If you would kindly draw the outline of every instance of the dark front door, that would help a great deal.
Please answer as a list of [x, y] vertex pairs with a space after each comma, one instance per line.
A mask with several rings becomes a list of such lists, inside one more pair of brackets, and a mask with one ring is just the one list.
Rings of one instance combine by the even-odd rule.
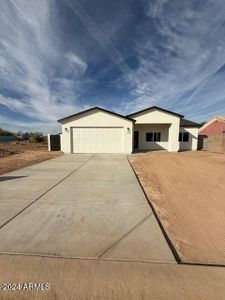
[[134, 149], [138, 149], [139, 147], [139, 132], [138, 131], [134, 131]]

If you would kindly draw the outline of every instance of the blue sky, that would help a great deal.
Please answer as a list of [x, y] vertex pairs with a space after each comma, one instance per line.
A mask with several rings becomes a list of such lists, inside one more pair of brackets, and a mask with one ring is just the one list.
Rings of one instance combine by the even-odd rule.
[[100, 106], [123, 114], [127, 114], [154, 105], [175, 111], [194, 121], [204, 121], [215, 115], [225, 115], [225, 0], [172, 0], [123, 0], [119, 1], [105, 0], [1, 0], [0, 9], [0, 126], [12, 130], [40, 130], [46, 132], [54, 132], [58, 130], [57, 119], [93, 106]]

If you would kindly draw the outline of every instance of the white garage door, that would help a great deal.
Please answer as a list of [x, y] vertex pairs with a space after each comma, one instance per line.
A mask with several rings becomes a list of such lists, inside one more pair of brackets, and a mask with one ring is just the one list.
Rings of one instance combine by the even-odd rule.
[[113, 127], [87, 127], [83, 128], [73, 128], [72, 134], [73, 152], [76, 153], [123, 153], [124, 151], [123, 132], [123, 128]]

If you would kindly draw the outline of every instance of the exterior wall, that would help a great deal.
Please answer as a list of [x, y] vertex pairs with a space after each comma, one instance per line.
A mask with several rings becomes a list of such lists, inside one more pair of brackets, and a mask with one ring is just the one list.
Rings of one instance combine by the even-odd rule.
[[199, 130], [199, 134], [202, 135], [210, 136], [223, 135], [225, 130], [225, 121], [216, 120], [210, 124], [206, 127], [201, 130], [201, 127]]
[[181, 127], [180, 130], [180, 132], [188, 132], [189, 134], [189, 141], [187, 142], [180, 142], [180, 150], [182, 151], [189, 150], [193, 150], [193, 151], [197, 150], [198, 140], [198, 128], [186, 127]]
[[170, 125], [168, 135], [169, 133], [168, 146], [168, 151], [173, 152], [177, 152], [179, 149], [179, 143], [178, 138], [179, 136], [180, 118], [179, 116], [173, 115], [169, 113], [163, 112], [156, 109], [152, 110], [148, 111], [150, 112], [145, 111], [136, 115], [132, 115], [132, 118], [136, 120], [135, 126], [139, 124], [165, 124]]
[[178, 152], [179, 150], [179, 137], [180, 121], [180, 117], [179, 119], [172, 123], [170, 127], [169, 128], [169, 134], [168, 151], [171, 152]]
[[48, 151], [51, 151], [50, 138], [50, 134], [47, 135], [48, 147]]
[[127, 119], [121, 118], [99, 110], [88, 112], [78, 116], [72, 117], [71, 119], [67, 119], [62, 125], [62, 151], [65, 153], [72, 153], [72, 146], [71, 142], [72, 128], [75, 127], [123, 127], [124, 135], [124, 153], [130, 154], [133, 150], [133, 122]]
[[60, 135], [60, 148], [62, 152], [63, 150], [62, 151], [63, 148], [62, 135], [61, 133]]
[[212, 152], [221, 153], [225, 153], [225, 135], [222, 135], [218, 136], [211, 136], [207, 138], [204, 139], [203, 150], [209, 151]]
[[[169, 126], [171, 125], [165, 124], [140, 124], [138, 125], [134, 124], [134, 131], [138, 131], [139, 133], [139, 148], [136, 150], [168, 150], [168, 146]], [[161, 132], [161, 142], [146, 142], [146, 132]]]

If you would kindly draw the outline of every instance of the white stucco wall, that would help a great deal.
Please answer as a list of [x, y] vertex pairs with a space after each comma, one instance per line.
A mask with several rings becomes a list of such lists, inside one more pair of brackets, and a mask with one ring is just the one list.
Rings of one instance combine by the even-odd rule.
[[132, 115], [132, 118], [136, 120], [135, 127], [139, 124], [165, 124], [169, 125], [169, 130], [168, 132], [169, 138], [167, 147], [168, 151], [173, 152], [177, 152], [179, 149], [179, 143], [178, 139], [179, 135], [180, 119], [180, 117], [172, 114], [155, 109], [153, 110], [147, 111], [140, 113]]
[[50, 134], [47, 135], [48, 147], [48, 151], [51, 151], [51, 147], [50, 138]]
[[186, 150], [190, 150], [194, 151], [197, 150], [198, 138], [198, 128], [188, 127], [181, 127], [180, 130], [180, 132], [185, 132], [185, 131], [189, 133], [189, 141], [187, 142], [182, 142], [178, 143], [180, 144], [179, 150], [183, 151]]
[[[138, 131], [139, 133], [139, 146], [138, 150], [168, 150], [168, 144], [169, 130], [169, 126], [171, 125], [165, 124], [138, 124], [134, 124], [134, 131]], [[161, 141], [159, 142], [147, 142], [146, 139], [146, 133], [149, 132], [161, 132]]]
[[[71, 118], [63, 122], [62, 127], [62, 151], [65, 153], [72, 153], [71, 136], [73, 126], [74, 127], [123, 127], [124, 137], [124, 153], [128, 154], [132, 153], [133, 147], [133, 122], [129, 120], [115, 115], [115, 116], [100, 110], [92, 110], [94, 111], [87, 112]], [[131, 129], [128, 132], [127, 128]], [[67, 129], [68, 132], [66, 132], [66, 127]]]

